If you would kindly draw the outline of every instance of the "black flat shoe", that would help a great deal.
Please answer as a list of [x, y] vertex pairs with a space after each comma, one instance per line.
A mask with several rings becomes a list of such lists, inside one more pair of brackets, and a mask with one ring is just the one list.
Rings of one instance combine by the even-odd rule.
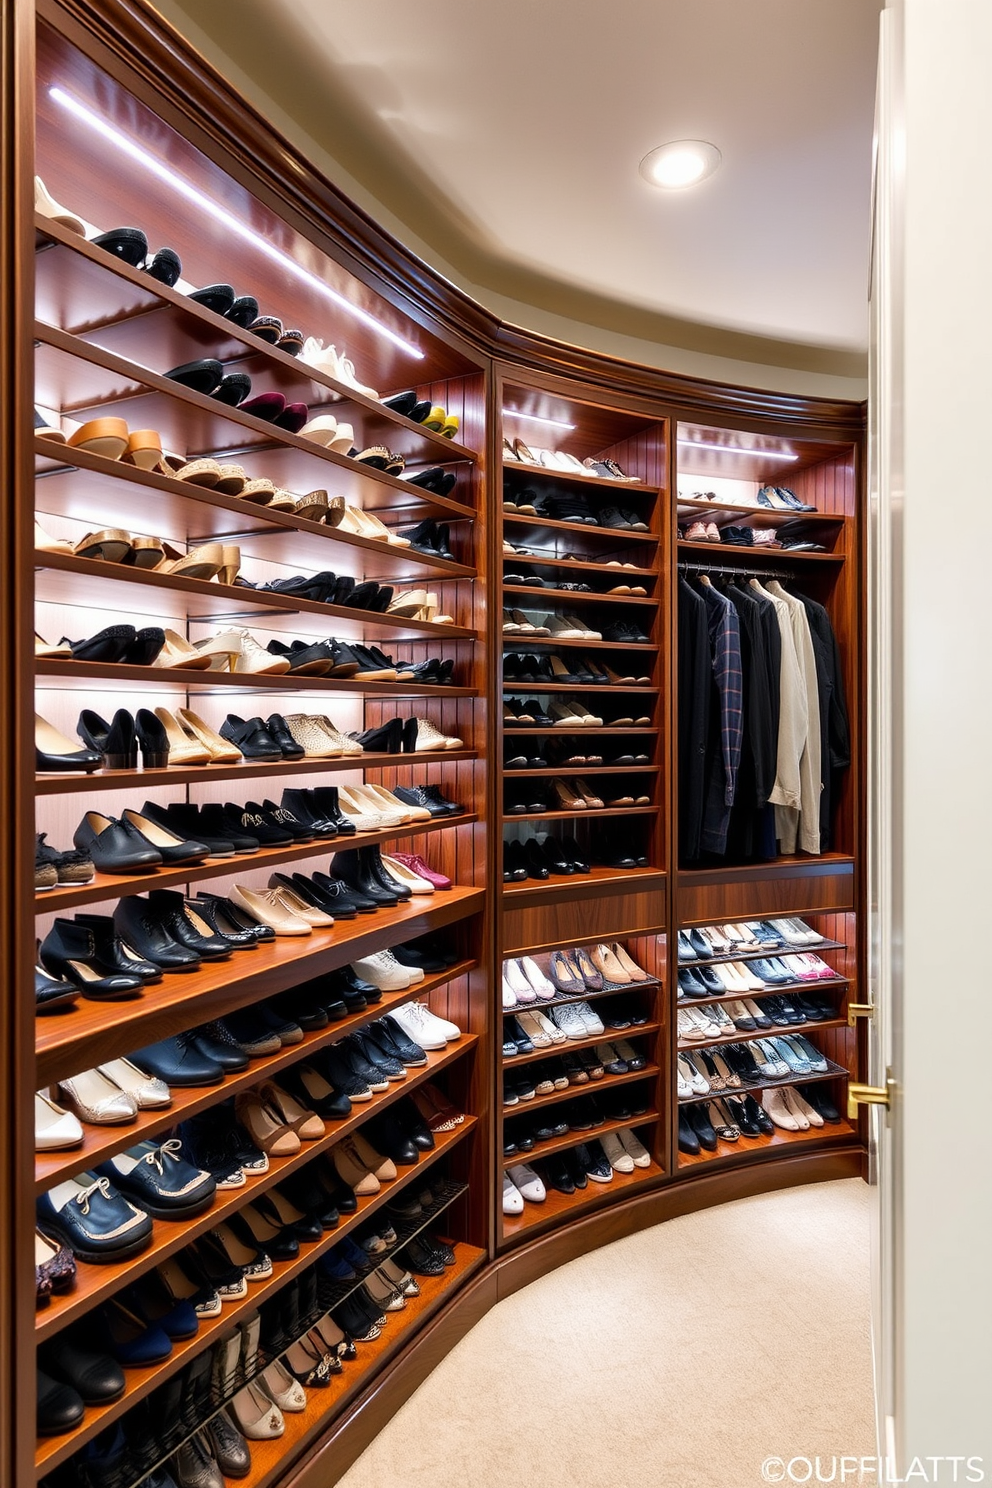
[[168, 247], [163, 247], [149, 260], [144, 264], [144, 272], [148, 273], [152, 278], [172, 288], [182, 274], [182, 264], [179, 255], [172, 249]]
[[185, 973], [199, 970], [201, 963], [199, 956], [175, 939], [157, 919], [147, 899], [139, 896], [128, 896], [118, 902], [113, 913], [114, 925], [122, 941], [141, 958], [158, 966], [164, 973]]
[[235, 293], [233, 287], [227, 284], [219, 283], [210, 285], [190, 293], [187, 297], [195, 303], [199, 304], [221, 316], [228, 316], [235, 302]]
[[86, 852], [98, 871], [111, 874], [149, 871], [163, 864], [163, 856], [141, 831], [127, 820], [108, 817], [97, 811], [89, 811], [74, 831], [73, 841], [76, 847]]
[[276, 713], [270, 716], [266, 721], [266, 729], [281, 751], [283, 759], [299, 759], [305, 757], [305, 750], [293, 737], [283, 716]]
[[35, 988], [35, 1015], [48, 1015], [73, 1004], [79, 996], [78, 986], [51, 975], [42, 966], [36, 965], [34, 970]]
[[151, 665], [159, 655], [165, 643], [165, 633], [161, 627], [147, 627], [138, 631], [125, 649], [122, 659], [125, 664], [145, 666]]
[[90, 240], [92, 244], [123, 260], [135, 268], [141, 267], [147, 257], [148, 249], [147, 238], [141, 230], [133, 227], [120, 227], [101, 234]]
[[258, 716], [245, 720], [233, 714], [229, 714], [219, 730], [221, 736], [238, 747], [246, 759], [250, 759], [275, 762], [283, 760], [283, 752], [280, 746], [268, 731], [262, 718]]
[[129, 646], [133, 644], [137, 635], [135, 627], [127, 624], [107, 627], [90, 638], [75, 642], [63, 637], [64, 643], [69, 645], [74, 660], [114, 664], [122, 660]]
[[258, 301], [252, 296], [247, 295], [236, 297], [231, 306], [224, 314], [226, 319], [246, 330], [256, 319], [259, 313]]
[[36, 748], [35, 753], [36, 769], [39, 773], [50, 772], [83, 771], [90, 774], [103, 765], [103, 755], [98, 749], [79, 747], [37, 714], [35, 720], [35, 732]]
[[163, 374], [166, 379], [175, 381], [181, 385], [206, 395], [212, 394], [219, 386], [225, 374], [222, 362], [211, 358], [203, 358], [176, 367]]
[[82, 926], [93, 935], [97, 957], [102, 964], [123, 974], [138, 976], [148, 985], [162, 980], [162, 971], [156, 964], [141, 957], [124, 945], [118, 934], [111, 916], [81, 913], [75, 916], [75, 923]]

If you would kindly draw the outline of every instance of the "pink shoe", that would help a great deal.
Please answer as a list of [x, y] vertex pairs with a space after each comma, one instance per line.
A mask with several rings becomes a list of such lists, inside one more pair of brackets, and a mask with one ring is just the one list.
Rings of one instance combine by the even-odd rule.
[[690, 524], [683, 534], [684, 540], [692, 542], [704, 542], [708, 540], [707, 533], [707, 528], [705, 523], [697, 520]]
[[431, 868], [419, 854], [413, 854], [398, 852], [392, 852], [392, 857], [432, 884], [438, 889], [445, 890], [451, 889], [452, 881], [444, 875]]

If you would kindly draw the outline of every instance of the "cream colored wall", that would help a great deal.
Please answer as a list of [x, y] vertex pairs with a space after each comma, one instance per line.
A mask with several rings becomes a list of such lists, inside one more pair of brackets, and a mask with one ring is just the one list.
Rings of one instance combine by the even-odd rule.
[[[566, 342], [630, 361], [685, 375], [801, 395], [861, 400], [867, 397], [867, 367], [857, 355], [820, 353], [817, 349], [789, 348], [789, 366], [773, 360], [776, 342], [768, 342], [770, 360], [748, 359], [740, 354], [742, 346], [760, 353], [760, 338], [730, 335], [712, 327], [687, 327], [685, 337], [676, 344], [634, 333], [640, 322], [648, 326], [654, 317], [642, 316], [626, 307], [595, 306], [604, 324], [555, 312], [538, 303], [526, 303], [489, 284], [480, 283], [450, 262], [382, 199], [335, 158], [250, 74], [236, 63], [196, 21], [195, 0], [184, 0], [188, 10], [174, 0], [155, 0], [155, 8], [241, 93], [335, 185], [395, 237], [448, 280], [505, 321]], [[582, 305], [584, 297], [556, 288], [553, 299]], [[845, 375], [821, 369], [824, 364], [843, 367]]]

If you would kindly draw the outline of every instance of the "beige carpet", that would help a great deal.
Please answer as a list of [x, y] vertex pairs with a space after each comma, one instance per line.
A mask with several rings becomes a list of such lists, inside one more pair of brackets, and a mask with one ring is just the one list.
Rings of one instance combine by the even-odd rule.
[[452, 1351], [342, 1479], [339, 1488], [529, 1488], [551, 1484], [583, 1488], [744, 1488], [761, 1484], [764, 1459], [875, 1455], [869, 1327], [869, 1189], [859, 1180], [845, 1180], [749, 1199], [671, 1221], [591, 1253], [549, 1274], [501, 1303]]

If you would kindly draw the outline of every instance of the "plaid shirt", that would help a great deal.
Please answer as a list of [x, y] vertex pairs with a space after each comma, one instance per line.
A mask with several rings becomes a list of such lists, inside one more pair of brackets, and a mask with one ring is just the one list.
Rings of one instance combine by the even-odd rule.
[[724, 805], [733, 806], [743, 737], [743, 710], [742, 703], [743, 683], [738, 615], [731, 603], [710, 584], [704, 584], [699, 589], [707, 605], [713, 672], [720, 700], [720, 717], [722, 752], [725, 778]]

